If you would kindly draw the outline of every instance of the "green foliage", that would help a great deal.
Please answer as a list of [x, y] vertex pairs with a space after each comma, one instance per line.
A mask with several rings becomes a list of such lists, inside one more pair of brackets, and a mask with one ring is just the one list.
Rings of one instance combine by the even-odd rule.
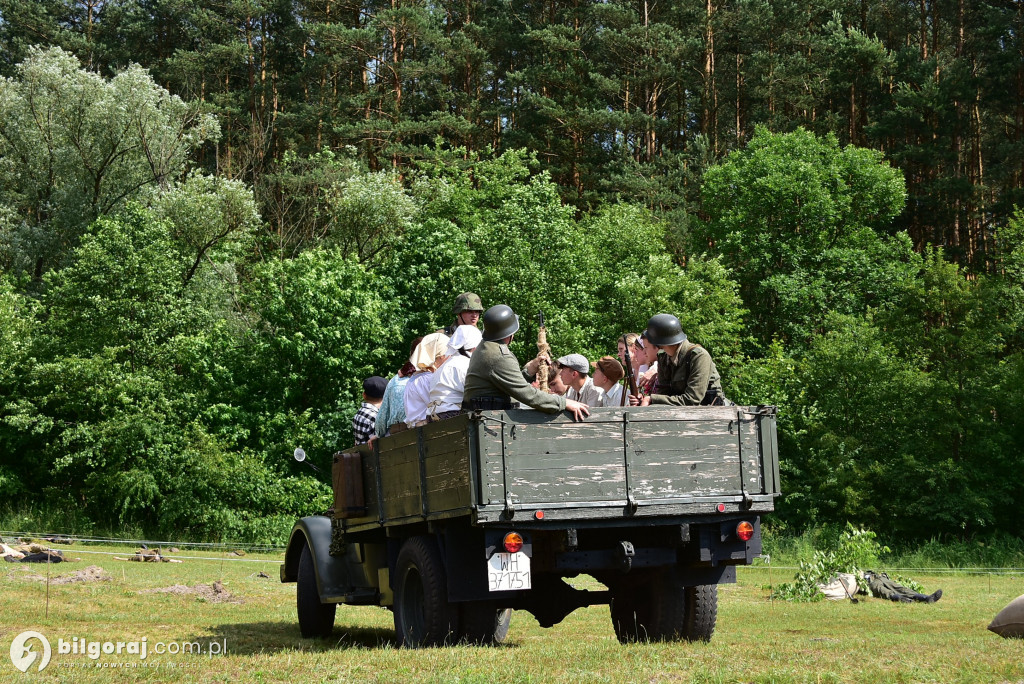
[[594, 357], [615, 352], [616, 339], [625, 332], [642, 329], [650, 315], [659, 311], [678, 312], [692, 337], [726, 354], [738, 348], [737, 340], [743, 317], [736, 286], [725, 269], [714, 259], [692, 259], [685, 269], [674, 264], [664, 247], [665, 226], [649, 211], [626, 204], [609, 207], [577, 220], [570, 209], [560, 202], [556, 188], [546, 174], [531, 173], [532, 160], [522, 153], [509, 152], [494, 158], [477, 157], [469, 171], [456, 171], [451, 165], [426, 165], [413, 190], [422, 205], [420, 225], [411, 228], [407, 239], [394, 247], [380, 269], [393, 281], [410, 315], [408, 329], [425, 332], [451, 320], [448, 308], [455, 293], [470, 290], [480, 294], [486, 306], [505, 302], [521, 315], [523, 327], [514, 347], [518, 354], [532, 354], [537, 311], [545, 314], [549, 342], [557, 354], [576, 352]]
[[817, 601], [825, 598], [818, 586], [830, 583], [839, 572], [854, 574], [861, 589], [866, 589], [866, 583], [860, 575], [864, 571], [879, 568], [880, 556], [890, 552], [889, 548], [878, 543], [874, 532], [847, 523], [844, 531], [840, 534], [827, 539], [815, 551], [811, 560], [801, 560], [793, 582], [783, 584], [776, 588], [771, 597], [777, 599], [795, 601]]
[[337, 154], [333, 151], [325, 149], [304, 157], [291, 150], [286, 152], [273, 170], [263, 175], [254, 189], [267, 224], [265, 240], [272, 252], [291, 257], [302, 250], [316, 245], [330, 232], [334, 216], [325, 205], [325, 196], [344, 185], [348, 179], [365, 170], [348, 154]]
[[102, 215], [117, 211], [146, 187], [164, 187], [185, 170], [194, 148], [218, 135], [217, 121], [157, 85], [143, 67], [132, 65], [109, 80], [82, 68], [76, 57], [57, 48], [31, 50], [28, 58], [17, 67], [17, 77], [0, 79], [0, 239], [6, 270], [39, 274], [63, 264], [88, 225]]
[[1024, 541], [1019, 536], [1007, 531], [1000, 531], [982, 538], [941, 540], [932, 538], [919, 543], [904, 542], [895, 548], [890, 564], [895, 567], [914, 568], [1018, 568], [1024, 566]]
[[396, 174], [378, 172], [355, 175], [342, 184], [338, 184], [325, 190], [325, 203], [330, 216], [330, 225], [326, 239], [327, 244], [338, 247], [346, 253], [353, 254], [361, 261], [371, 260], [392, 241], [402, 239], [412, 220], [415, 209], [413, 201], [407, 194]]
[[302, 421], [327, 420], [335, 432], [318, 440], [329, 456], [338, 446], [351, 443], [351, 428], [338, 413], [357, 408], [363, 377], [384, 372], [392, 356], [391, 350], [407, 343], [400, 338], [402, 311], [391, 305], [390, 282], [334, 247], [307, 250], [292, 260], [275, 260], [256, 265], [239, 298], [253, 324], [248, 338], [236, 353], [234, 403], [247, 407], [251, 446], [271, 453], [288, 454], [302, 436]]
[[[235, 264], [249, 256], [261, 225], [260, 217], [251, 190], [242, 182], [193, 172], [182, 182], [176, 182], [156, 193], [150, 204], [154, 217], [165, 220], [169, 225], [168, 236], [177, 261], [184, 269], [181, 275], [182, 286], [187, 286], [193, 277], [221, 280], [230, 283], [236, 282]], [[192, 292], [218, 291], [211, 282], [192, 288]]]
[[[237, 540], [281, 539], [294, 516], [307, 513], [326, 501], [326, 487], [307, 478], [291, 479], [281, 463], [237, 448], [237, 432], [215, 437], [216, 423], [204, 424], [212, 408], [230, 411], [218, 398], [231, 398], [212, 379], [227, 373], [200, 356], [205, 350], [226, 348], [222, 337], [231, 332], [217, 311], [199, 306], [205, 298], [190, 296], [200, 279], [182, 280], [194, 257], [180, 231], [136, 205], [130, 205], [121, 216], [99, 219], [84, 237], [71, 266], [49, 273], [42, 305], [47, 315], [32, 348], [46, 357], [28, 366], [19, 401], [7, 405], [4, 434], [27, 453], [15, 468], [19, 480], [30, 487], [55, 487], [74, 499], [92, 518], [109, 525], [139, 524], [148, 529], [207, 537], [226, 535]], [[209, 245], [205, 260], [232, 255], [226, 244]], [[181, 209], [188, 202], [170, 202], [163, 206]], [[184, 221], [181, 211], [167, 211], [175, 220]], [[220, 214], [206, 217], [215, 225]]]
[[806, 345], [821, 328], [827, 313], [863, 313], [867, 307], [883, 305], [892, 298], [892, 291], [912, 276], [918, 267], [908, 239], [887, 241], [873, 231], [901, 211], [905, 197], [902, 175], [883, 162], [879, 152], [851, 146], [841, 148], [834, 136], [819, 138], [804, 130], [776, 136], [761, 128], [747, 146], [704, 174], [703, 207], [710, 221], [694, 234], [694, 242], [711, 240], [739, 281], [744, 303], [750, 311], [757, 340], [765, 345], [776, 336], [799, 347]]

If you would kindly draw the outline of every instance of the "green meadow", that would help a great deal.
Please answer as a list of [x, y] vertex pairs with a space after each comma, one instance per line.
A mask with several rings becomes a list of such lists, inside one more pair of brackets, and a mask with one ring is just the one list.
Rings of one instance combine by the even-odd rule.
[[[0, 585], [4, 617], [0, 624], [0, 682], [79, 681], [406, 682], [1024, 682], [1024, 641], [1004, 640], [985, 629], [990, 620], [1009, 601], [1024, 592], [1024, 578], [1018, 575], [915, 571], [914, 576], [929, 592], [942, 587], [944, 596], [937, 604], [898, 604], [867, 598], [852, 602], [793, 603], [769, 600], [770, 586], [793, 579], [793, 566], [740, 568], [737, 584], [720, 586], [718, 627], [711, 643], [636, 644], [623, 647], [614, 637], [606, 605], [579, 610], [551, 629], [542, 629], [529, 613], [514, 613], [509, 641], [498, 647], [459, 646], [416, 651], [401, 650], [394, 646], [391, 612], [383, 608], [340, 607], [332, 639], [313, 642], [300, 637], [295, 617], [295, 586], [279, 583], [280, 554], [250, 554], [240, 557], [221, 551], [179, 551], [180, 563], [142, 563], [119, 561], [131, 553], [123, 547], [67, 546], [64, 554], [79, 561], [52, 565], [0, 564]], [[25, 630], [39, 631], [51, 642], [52, 659], [43, 671], [18, 672], [7, 655], [14, 637]], [[145, 637], [148, 655], [59, 653], [59, 642], [140, 642]], [[91, 565], [102, 567], [108, 579], [60, 583]], [[167, 652], [191, 642], [226, 653], [153, 653], [159, 642]], [[597, 588], [595, 581], [583, 576], [575, 584]]]

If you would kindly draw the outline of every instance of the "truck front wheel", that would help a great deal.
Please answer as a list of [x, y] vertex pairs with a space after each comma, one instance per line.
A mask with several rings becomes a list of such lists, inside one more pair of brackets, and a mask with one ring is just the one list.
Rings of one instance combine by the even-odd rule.
[[298, 620], [302, 636], [308, 638], [325, 638], [331, 635], [335, 619], [337, 604], [332, 603], [326, 604], [321, 602], [317, 586], [314, 565], [311, 552], [308, 545], [303, 546], [299, 562], [297, 580], [297, 591], [296, 595]]
[[458, 634], [457, 610], [447, 601], [447, 581], [442, 557], [434, 539], [425, 535], [408, 539], [402, 547], [397, 558], [395, 584], [394, 622], [399, 645], [408, 648], [416, 648], [440, 645], [453, 642]]

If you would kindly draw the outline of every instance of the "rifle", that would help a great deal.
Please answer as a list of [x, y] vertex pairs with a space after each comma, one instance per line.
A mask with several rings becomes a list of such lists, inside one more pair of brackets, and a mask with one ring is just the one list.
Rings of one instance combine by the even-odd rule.
[[[537, 342], [538, 356], [545, 354], [550, 354], [550, 348], [547, 343], [546, 334], [546, 330], [542, 311], [538, 315], [538, 321], [539, 325]], [[545, 358], [541, 358], [538, 365], [537, 377], [539, 390], [550, 394], [548, 383], [549, 369], [549, 364]]]
[[[636, 380], [632, 367], [629, 345], [627, 335], [624, 334], [622, 337], [624, 348], [626, 378], [629, 390], [633, 395], [639, 397]], [[626, 392], [624, 391], [620, 400], [620, 406], [624, 406], [626, 401]]]

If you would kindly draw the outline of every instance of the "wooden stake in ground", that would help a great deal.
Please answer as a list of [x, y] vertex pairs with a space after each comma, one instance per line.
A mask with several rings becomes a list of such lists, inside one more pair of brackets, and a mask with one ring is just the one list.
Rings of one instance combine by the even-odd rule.
[[48, 618], [49, 595], [50, 579], [50, 573], [51, 557], [48, 549], [47, 554], [47, 568], [46, 591], [46, 597], [44, 617]]

